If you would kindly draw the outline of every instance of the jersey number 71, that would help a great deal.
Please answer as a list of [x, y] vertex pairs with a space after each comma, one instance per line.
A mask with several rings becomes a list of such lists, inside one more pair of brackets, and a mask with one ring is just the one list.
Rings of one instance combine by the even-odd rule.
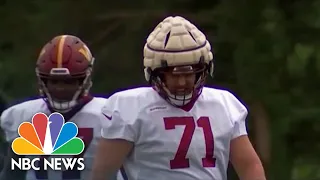
[[186, 158], [187, 153], [186, 149], [189, 149], [190, 145], [196, 126], [202, 128], [204, 137], [204, 141], [206, 148], [206, 152], [205, 157], [202, 158], [202, 163], [203, 167], [215, 167], [216, 158], [214, 156], [214, 141], [213, 134], [211, 128], [209, 117], [201, 116], [196, 122], [193, 117], [165, 117], [164, 120], [165, 129], [170, 130], [175, 129], [176, 126], [181, 125], [185, 126], [185, 128], [175, 156], [170, 162], [170, 169], [188, 168], [190, 166], [188, 157]]

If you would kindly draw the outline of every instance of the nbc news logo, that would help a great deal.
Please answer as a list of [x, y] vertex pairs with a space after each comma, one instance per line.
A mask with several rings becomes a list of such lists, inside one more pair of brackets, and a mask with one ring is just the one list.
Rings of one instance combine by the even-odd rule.
[[24, 122], [19, 126], [18, 131], [19, 137], [14, 140], [12, 144], [12, 149], [15, 154], [20, 155], [33, 156], [36, 158], [19, 158], [18, 161], [11, 159], [11, 170], [17, 168], [21, 170], [40, 170], [41, 167], [45, 170], [49, 169], [58, 170], [72, 170], [76, 167], [80, 171], [85, 168], [84, 162], [84, 158], [61, 158], [61, 156], [79, 156], [84, 150], [84, 143], [81, 138], [76, 137], [78, 133], [78, 127], [72, 122], [65, 123], [64, 117], [59, 113], [53, 113], [48, 117], [42, 113], [36, 113], [32, 119], [32, 123], [28, 122]]

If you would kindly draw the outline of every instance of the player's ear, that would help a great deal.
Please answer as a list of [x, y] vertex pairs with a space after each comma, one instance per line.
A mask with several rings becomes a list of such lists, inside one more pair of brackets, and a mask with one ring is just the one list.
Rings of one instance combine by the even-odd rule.
[[150, 83], [151, 73], [151, 69], [146, 67], [145, 69], [144, 67], [144, 73], [146, 81]]

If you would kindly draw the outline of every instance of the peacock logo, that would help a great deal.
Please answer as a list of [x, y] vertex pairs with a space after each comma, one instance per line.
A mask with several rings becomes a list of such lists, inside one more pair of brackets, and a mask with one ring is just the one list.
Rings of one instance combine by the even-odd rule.
[[77, 137], [78, 132], [78, 128], [76, 124], [72, 122], [65, 122], [63, 115], [59, 113], [53, 113], [48, 117], [43, 113], [36, 113], [32, 119], [32, 123], [28, 122], [24, 122], [20, 125], [18, 129], [18, 133], [20, 137], [16, 138], [12, 143], [12, 151], [18, 155], [78, 155], [82, 153], [84, 149], [84, 144], [83, 140]]

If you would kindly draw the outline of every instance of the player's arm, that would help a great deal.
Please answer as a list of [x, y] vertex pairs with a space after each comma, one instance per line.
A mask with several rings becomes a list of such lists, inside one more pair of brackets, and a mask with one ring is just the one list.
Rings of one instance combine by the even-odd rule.
[[247, 135], [246, 126], [247, 109], [231, 94], [230, 94], [228, 99], [230, 116], [234, 124], [233, 131], [232, 139], [230, 145], [230, 160], [232, 164], [240, 179], [241, 180], [266, 180], [265, 173], [261, 162], [250, 141]]
[[[134, 117], [134, 113], [129, 112], [130, 110], [120, 103], [113, 99], [117, 97], [112, 97], [108, 99], [106, 104], [102, 110], [102, 118], [101, 122], [103, 127], [101, 133], [102, 137], [99, 141], [94, 161], [92, 175], [91, 180], [106, 180], [106, 177], [110, 177], [110, 175], [115, 174], [120, 168], [124, 162], [129, 153], [131, 152], [136, 141], [135, 122], [131, 119]], [[127, 110], [118, 110], [124, 108]]]
[[11, 170], [11, 159], [18, 161], [18, 158], [22, 158], [23, 156], [16, 155], [12, 150], [11, 146], [12, 142], [15, 138], [19, 136], [18, 133], [18, 128], [20, 123], [21, 122], [16, 119], [20, 120], [23, 116], [22, 112], [13, 107], [6, 109], [1, 115], [0, 120], [0, 124], [1, 128], [4, 132], [4, 134], [6, 141], [6, 153], [4, 156], [3, 163], [3, 167], [0, 173], [0, 180], [7, 180], [11, 179], [18, 180], [25, 180], [26, 175], [26, 171], [18, 170], [15, 167], [15, 170]]
[[18, 163], [18, 158], [20, 158], [23, 156], [19, 156], [15, 154], [12, 150], [11, 145], [11, 143], [8, 143], [7, 146], [7, 152], [4, 157], [3, 162], [3, 167], [0, 173], [0, 180], [6, 180], [10, 179], [19, 180], [25, 180], [26, 175], [26, 171], [20, 170], [19, 170], [15, 168], [15, 170], [11, 170], [11, 159], [15, 159]]
[[264, 169], [261, 162], [250, 141], [247, 135], [243, 135], [241, 136], [236, 138], [231, 141], [230, 148], [230, 160], [236, 171], [240, 179], [241, 180], [266, 180]]
[[95, 154], [95, 158], [93, 166], [92, 176], [91, 180], [106, 180], [106, 177], [110, 177], [113, 173], [114, 175], [117, 170], [119, 170], [123, 163], [127, 155], [129, 154], [133, 147], [133, 143], [126, 140], [120, 139], [109, 139], [101, 138], [98, 145], [97, 153]]

